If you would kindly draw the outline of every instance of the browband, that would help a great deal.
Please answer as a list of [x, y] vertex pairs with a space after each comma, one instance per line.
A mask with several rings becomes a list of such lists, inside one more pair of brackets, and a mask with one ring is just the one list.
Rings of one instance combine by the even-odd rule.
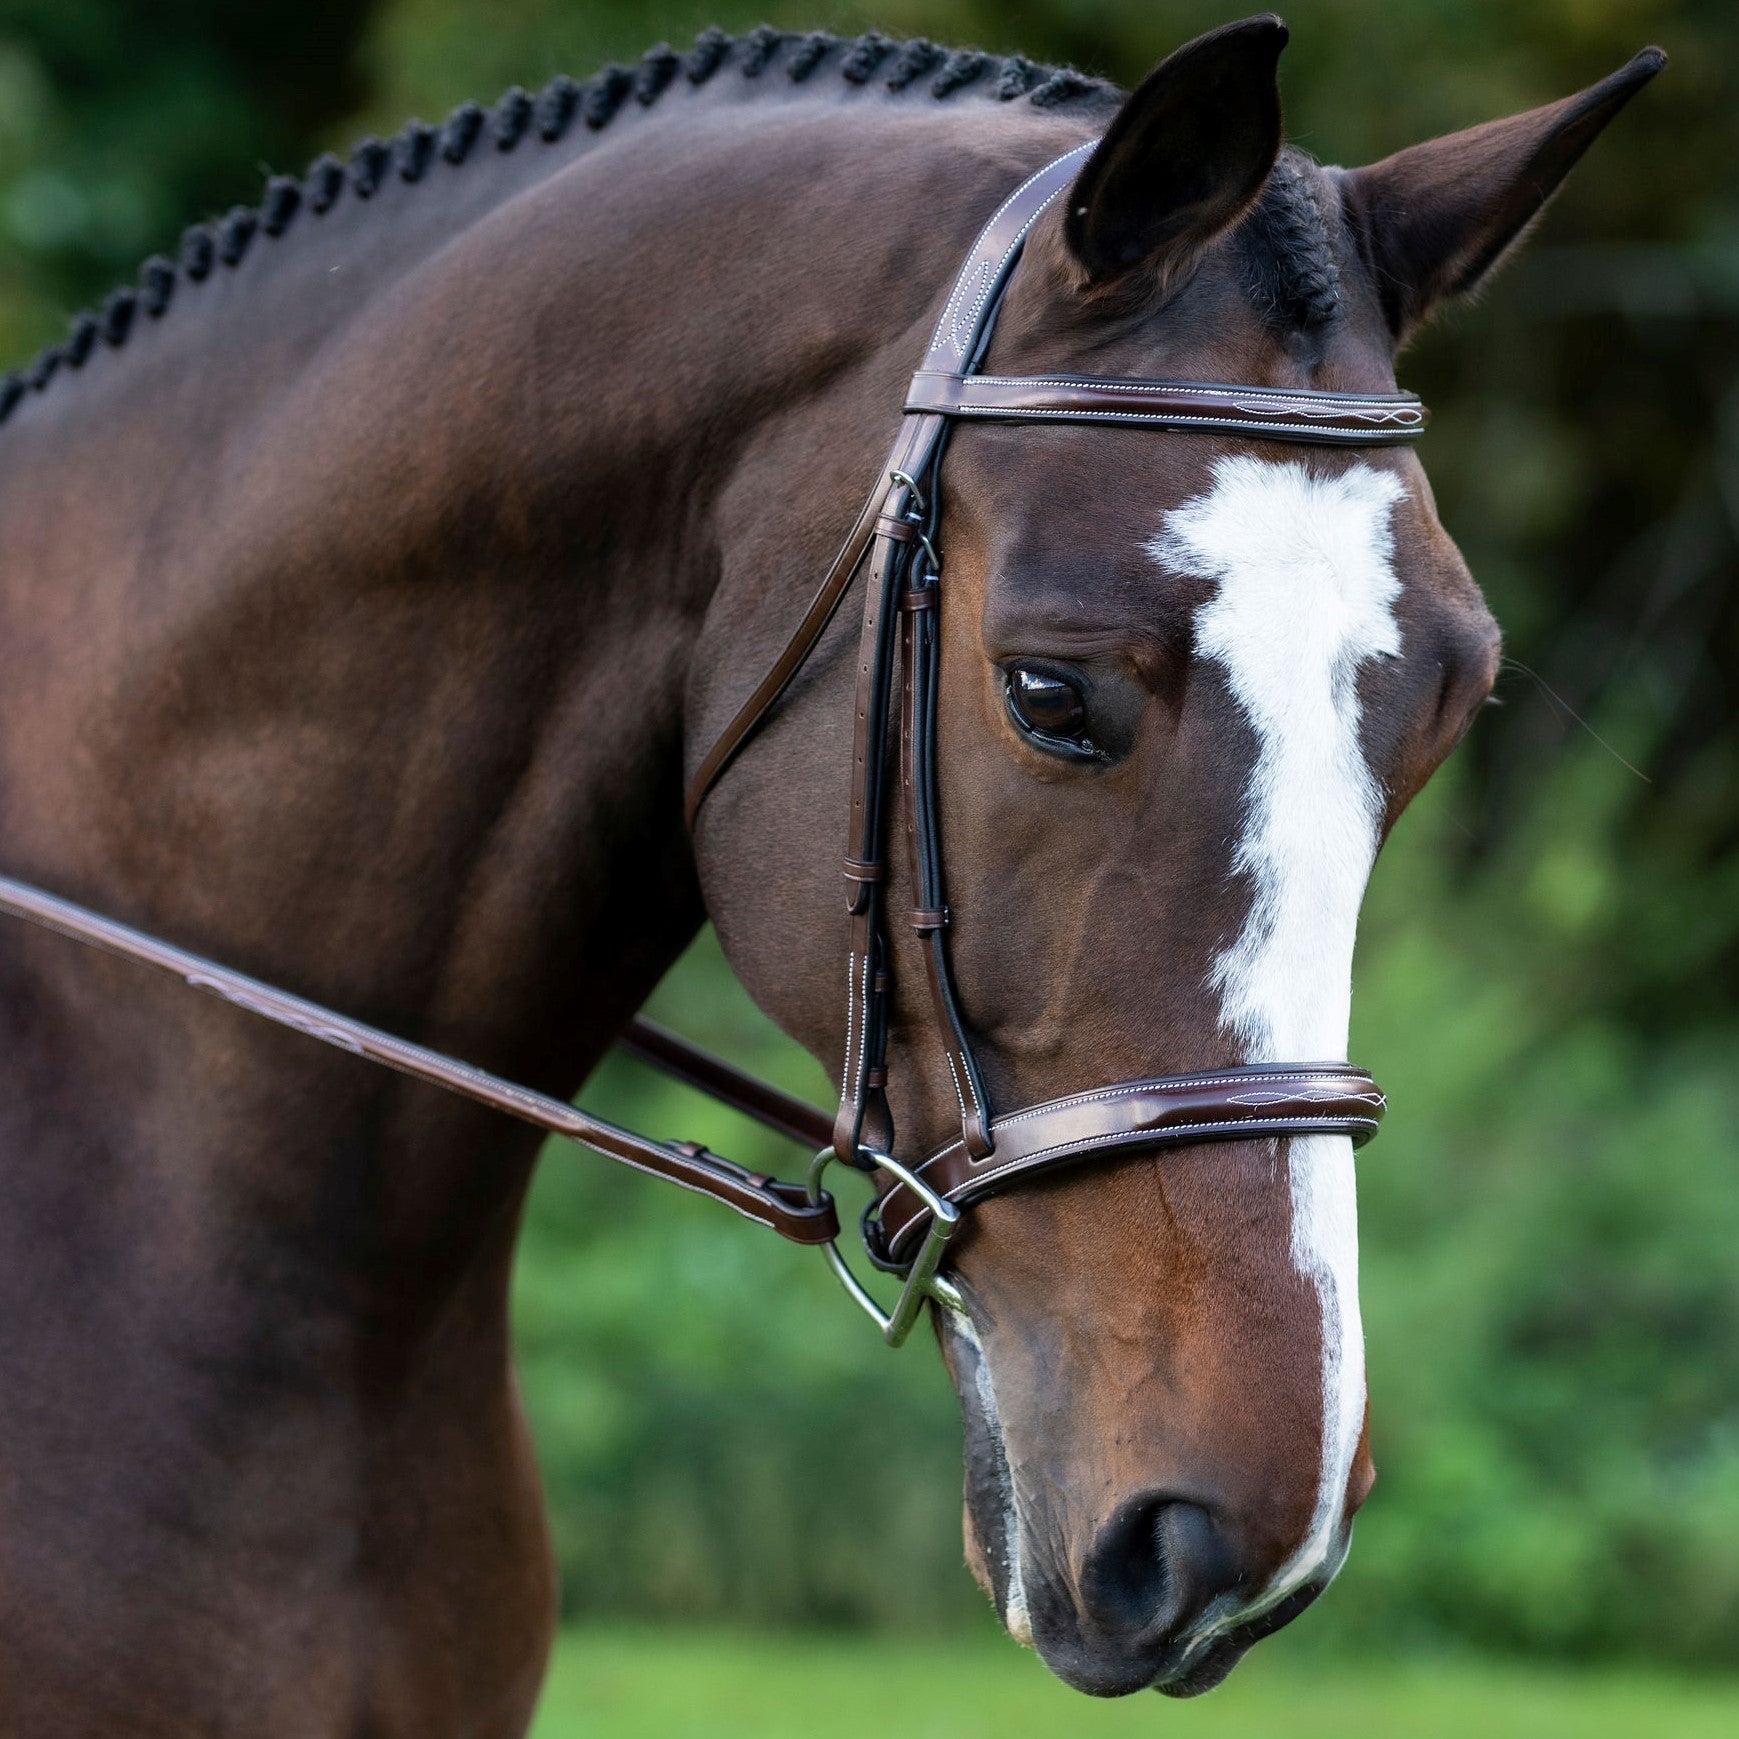
[[904, 407], [908, 414], [934, 414], [956, 419], [1055, 420], [1197, 430], [1222, 428], [1231, 433], [1290, 442], [1368, 446], [1408, 443], [1422, 435], [1429, 413], [1413, 394], [1344, 394], [1305, 389], [1224, 386], [1200, 383], [1078, 376], [1005, 377], [961, 374], [923, 369], [914, 375]]

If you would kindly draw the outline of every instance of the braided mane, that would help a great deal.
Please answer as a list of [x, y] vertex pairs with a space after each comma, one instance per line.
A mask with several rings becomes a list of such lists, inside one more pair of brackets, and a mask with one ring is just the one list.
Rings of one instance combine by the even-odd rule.
[[793, 82], [807, 81], [827, 64], [848, 84], [867, 85], [878, 79], [890, 93], [903, 93], [927, 79], [930, 95], [941, 101], [975, 84], [1003, 102], [1022, 99], [1048, 109], [1091, 97], [1115, 99], [1114, 86], [1067, 69], [1039, 66], [1018, 56], [1001, 58], [971, 50], [948, 51], [922, 38], [897, 43], [875, 31], [847, 40], [822, 32], [797, 34], [763, 25], [739, 38], [709, 27], [685, 56], [663, 43], [649, 50], [634, 67], [611, 63], [584, 82], [558, 75], [536, 96], [513, 86], [487, 111], [474, 101], [459, 105], [439, 127], [413, 119], [393, 139], [363, 138], [345, 161], [323, 153], [300, 178], [277, 174], [268, 180], [258, 207], [237, 206], [222, 218], [186, 229], [176, 261], [158, 254], [143, 262], [136, 285], [119, 286], [96, 310], [77, 313], [63, 339], [44, 348], [25, 369], [0, 376], [0, 422], [31, 392], [41, 392], [62, 368], [82, 369], [100, 345], [119, 349], [141, 315], [155, 321], [166, 313], [182, 280], [198, 283], [218, 269], [236, 269], [259, 238], [280, 239], [296, 222], [320, 217], [348, 193], [366, 201], [391, 174], [415, 184], [438, 164], [460, 166], [484, 140], [506, 153], [532, 137], [549, 144], [561, 140], [577, 121], [591, 131], [603, 130], [628, 101], [649, 107], [681, 77], [699, 87], [730, 65], [756, 79], [778, 64]]
[[[62, 368], [81, 370], [100, 346], [122, 347], [140, 315], [157, 321], [168, 309], [182, 280], [199, 283], [218, 269], [236, 269], [259, 238], [278, 239], [299, 221], [319, 218], [347, 194], [368, 200], [392, 174], [407, 183], [419, 183], [435, 165], [461, 166], [484, 140], [506, 153], [530, 138], [555, 144], [578, 122], [590, 131], [602, 131], [629, 100], [650, 108], [680, 77], [699, 87], [730, 65], [752, 80], [779, 66], [793, 83], [806, 81], [828, 65], [848, 85], [879, 83], [894, 96], [926, 85], [931, 98], [944, 101], [973, 86], [992, 99], [1052, 108], [1096, 99], [1109, 108], [1121, 95], [1112, 84], [1074, 71], [968, 49], [947, 50], [921, 37], [897, 43], [875, 30], [849, 40], [825, 32], [791, 33], [763, 25], [737, 38], [715, 27], [703, 31], [686, 55], [660, 43], [633, 65], [609, 64], [583, 83], [559, 74], [535, 97], [519, 86], [508, 89], [488, 111], [474, 101], [459, 105], [439, 127], [413, 119], [390, 141], [368, 136], [354, 146], [347, 162], [323, 153], [301, 177], [273, 175], [256, 207], [237, 206], [220, 219], [193, 225], [182, 235], [178, 260], [155, 254], [141, 265], [137, 285], [118, 286], [96, 310], [75, 314], [63, 339], [45, 347], [25, 369], [0, 375], [0, 423], [32, 392], [40, 393]], [[1299, 153], [1286, 152], [1243, 228], [1246, 287], [1270, 319], [1306, 327], [1325, 323], [1338, 309], [1339, 283], [1320, 208], [1306, 178], [1314, 166]]]

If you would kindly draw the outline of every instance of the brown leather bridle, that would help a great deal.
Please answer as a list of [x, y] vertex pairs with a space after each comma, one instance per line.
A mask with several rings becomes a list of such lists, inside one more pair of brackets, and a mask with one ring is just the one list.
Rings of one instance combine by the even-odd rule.
[[[777, 1181], [686, 1142], [654, 1140], [287, 993], [16, 880], [0, 876], [0, 910], [162, 970], [252, 1013], [491, 1107], [718, 1200], [795, 1242], [821, 1245], [846, 1288], [897, 1346], [929, 1297], [960, 1307], [938, 1267], [964, 1208], [983, 1196], [1041, 1172], [1107, 1153], [1257, 1137], [1342, 1133], [1360, 1145], [1377, 1131], [1385, 1101], [1369, 1074], [1347, 1063], [1259, 1064], [1115, 1083], [1013, 1111], [991, 1110], [954, 986], [936, 796], [936, 734], [941, 562], [935, 547], [941, 464], [949, 427], [959, 419], [1109, 423], [1363, 448], [1415, 440], [1427, 418], [1417, 397], [1076, 376], [996, 377], [977, 373], [1003, 293], [1033, 224], [1071, 181], [1095, 142], [1091, 140], [1052, 162], [1017, 188], [990, 219], [957, 275], [907, 395], [898, 438], [856, 523], [784, 650], [702, 759], [686, 793], [688, 822], [805, 663], [860, 569], [868, 570], [856, 692], [849, 828], [844, 863], [850, 928], [847, 1021], [839, 1107], [833, 1119], [639, 1018], [619, 1042], [624, 1048], [782, 1134], [819, 1148], [806, 1186]], [[959, 1109], [960, 1133], [914, 1165], [894, 1157], [884, 1058], [893, 970], [883, 891], [897, 680], [899, 750], [916, 935]], [[876, 1176], [877, 1192], [863, 1226], [875, 1265], [905, 1276], [899, 1302], [886, 1312], [854, 1277], [837, 1248], [838, 1216], [820, 1178], [835, 1159]]]

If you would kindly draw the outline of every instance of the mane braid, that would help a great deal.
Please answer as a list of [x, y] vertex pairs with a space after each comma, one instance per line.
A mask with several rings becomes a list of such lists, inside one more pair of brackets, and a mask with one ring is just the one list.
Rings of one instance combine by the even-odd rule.
[[[390, 164], [391, 149], [380, 139], [370, 136], [358, 142], [352, 151], [349, 168], [351, 188], [359, 198], [369, 199], [380, 185]], [[236, 262], [225, 260], [226, 264]]]
[[288, 226], [301, 202], [302, 190], [299, 182], [288, 176], [274, 176], [268, 181], [259, 210], [260, 227], [267, 236], [274, 237], [281, 235]]
[[1288, 147], [1279, 157], [1259, 198], [1239, 228], [1238, 241], [1243, 285], [1269, 325], [1284, 329], [1315, 330], [1335, 320], [1340, 308], [1340, 279], [1322, 210], [1312, 186], [1317, 166], [1302, 153]]
[[393, 145], [393, 154], [400, 180], [413, 184], [421, 179], [435, 155], [438, 137], [434, 128], [419, 120], [413, 120], [402, 128]]
[[[681, 78], [698, 88], [731, 63], [747, 78], [757, 79], [778, 62], [791, 82], [806, 83], [830, 66], [848, 88], [877, 85], [894, 97], [928, 77], [930, 95], [944, 101], [973, 86], [1001, 103], [1024, 99], [1043, 109], [1093, 99], [1109, 107], [1119, 98], [1114, 86], [1071, 70], [1039, 66], [1019, 56], [1000, 58], [973, 49], [946, 51], [923, 37], [898, 42], [873, 29], [852, 40], [821, 31], [798, 34], [763, 25], [738, 38], [714, 26], [702, 31], [685, 56], [663, 43], [648, 50], [635, 67], [608, 64], [583, 83], [559, 74], [535, 97], [516, 85], [489, 110], [472, 101], [460, 105], [438, 126], [410, 120], [391, 141], [366, 136], [353, 147], [348, 162], [323, 152], [299, 178], [276, 173], [267, 180], [257, 207], [236, 206], [220, 219], [194, 224], [183, 233], [177, 259], [155, 253], [139, 269], [137, 286], [116, 288], [97, 311], [75, 314], [62, 341], [47, 345], [24, 369], [0, 375], [0, 422], [4, 422], [30, 392], [42, 392], [61, 367], [82, 371], [102, 347], [119, 348], [134, 328], [139, 310], [153, 322], [164, 317], [181, 282], [199, 284], [219, 269], [237, 270], [249, 253], [323, 217], [348, 191], [367, 201], [392, 178], [410, 185], [426, 182], [440, 169], [462, 167], [486, 134], [497, 150], [510, 153], [531, 136], [547, 144], [562, 140], [579, 117], [590, 131], [602, 131], [629, 100], [650, 108]], [[1302, 234], [1298, 208], [1288, 204], [1277, 219], [1263, 221], [1272, 233]], [[1319, 232], [1323, 221], [1306, 184], [1299, 187]], [[1287, 242], [1290, 255], [1304, 260], [1310, 249], [1298, 240]], [[1295, 275], [1299, 285], [1317, 282], [1302, 265]]]
[[464, 161], [484, 124], [484, 111], [476, 102], [467, 102], [454, 109], [441, 129], [441, 152], [446, 162], [457, 165]]
[[932, 95], [938, 99], [944, 99], [980, 78], [990, 69], [991, 61], [989, 56], [974, 50], [959, 50], [950, 55], [931, 87]]
[[578, 108], [582, 88], [570, 77], [558, 74], [540, 94], [535, 104], [535, 121], [540, 138], [547, 143], [557, 142], [566, 133]]
[[674, 80], [681, 66], [681, 57], [667, 44], [660, 44], [643, 55], [635, 86], [635, 99], [644, 106], [650, 106]]
[[491, 118], [491, 128], [497, 149], [504, 152], [514, 149], [527, 132], [533, 112], [533, 99], [523, 88], [516, 86], [510, 88], [498, 101]]
[[802, 39], [786, 63], [786, 71], [792, 81], [799, 82], [808, 78], [821, 64], [831, 50], [838, 45], [839, 38], [827, 32], [816, 32]]
[[305, 177], [304, 184], [309, 210], [317, 216], [330, 209], [343, 189], [345, 172], [342, 164], [332, 155], [324, 154], [312, 163]]

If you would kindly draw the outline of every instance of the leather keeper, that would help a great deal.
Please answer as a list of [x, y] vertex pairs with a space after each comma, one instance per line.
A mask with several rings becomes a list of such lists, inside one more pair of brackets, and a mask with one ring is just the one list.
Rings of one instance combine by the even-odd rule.
[[947, 928], [951, 921], [950, 909], [944, 906], [940, 908], [916, 908], [911, 911], [910, 920], [913, 928], [921, 935], [928, 935]]
[[913, 613], [935, 609], [937, 602], [937, 588], [933, 583], [921, 586], [903, 589], [899, 598], [899, 607], [902, 612]]
[[883, 866], [880, 862], [857, 859], [848, 856], [844, 860], [843, 873], [847, 879], [860, 884], [868, 884], [879, 883], [883, 877]]
[[875, 534], [904, 543], [915, 541], [918, 534], [918, 528], [910, 521], [883, 513], [878, 513], [874, 522]]

